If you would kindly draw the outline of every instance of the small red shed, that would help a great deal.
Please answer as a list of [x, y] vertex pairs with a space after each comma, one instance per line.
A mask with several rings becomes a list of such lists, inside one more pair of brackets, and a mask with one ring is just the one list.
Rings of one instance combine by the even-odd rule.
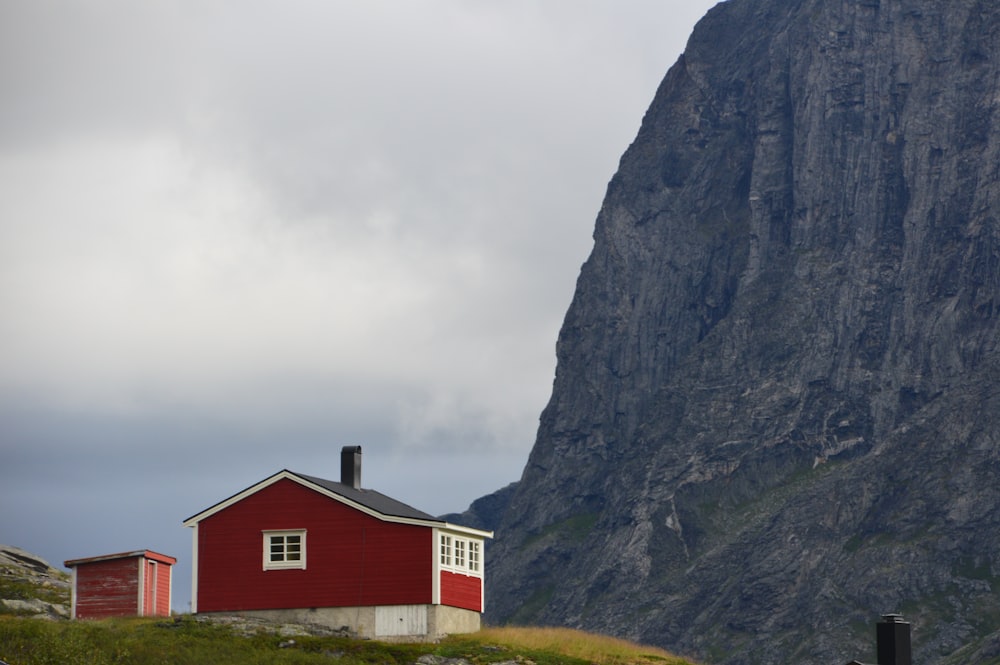
[[176, 562], [176, 558], [147, 550], [133, 551], [65, 561], [64, 565], [72, 570], [71, 617], [75, 619], [95, 619], [123, 616], [169, 616], [171, 609], [171, 568]]
[[448, 523], [375, 491], [360, 487], [361, 447], [351, 446], [342, 449], [340, 482], [282, 470], [184, 521], [193, 531], [192, 610], [197, 613], [239, 614], [281, 621], [347, 627], [362, 637], [430, 637], [478, 630], [484, 605], [484, 540], [493, 533]]

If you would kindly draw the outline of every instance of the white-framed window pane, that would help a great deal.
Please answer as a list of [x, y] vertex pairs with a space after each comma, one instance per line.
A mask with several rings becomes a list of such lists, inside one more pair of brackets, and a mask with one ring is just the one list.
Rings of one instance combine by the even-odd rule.
[[457, 567], [465, 567], [465, 541], [463, 540], [456, 539], [454, 543], [454, 565]]
[[296, 568], [305, 569], [305, 530], [299, 530], [288, 532], [264, 532], [264, 569]]
[[440, 563], [443, 565], [448, 566], [452, 565], [452, 537], [445, 535], [441, 535], [440, 540]]
[[291, 561], [299, 561], [301, 558], [301, 543], [300, 536], [286, 536], [285, 541], [285, 548], [286, 560]]
[[480, 543], [477, 541], [469, 541], [469, 570], [476, 572], [478, 572], [480, 568]]
[[270, 547], [270, 559], [272, 562], [284, 560], [284, 540], [283, 536], [271, 536], [270, 539], [271, 544]]

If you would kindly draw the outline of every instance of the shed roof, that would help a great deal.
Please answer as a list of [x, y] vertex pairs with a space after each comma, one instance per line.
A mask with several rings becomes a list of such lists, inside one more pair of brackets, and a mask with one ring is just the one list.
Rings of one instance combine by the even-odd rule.
[[481, 537], [492, 538], [494, 533], [452, 524], [371, 489], [358, 489], [346, 484], [317, 477], [290, 471], [285, 469], [184, 520], [183, 525], [192, 527], [202, 520], [212, 515], [282, 479], [290, 480], [381, 519], [387, 521], [450, 529]]
[[177, 562], [176, 558], [149, 550], [138, 550], [134, 551], [124, 552], [63, 561], [65, 566], [71, 568], [79, 565], [125, 558], [143, 557], [152, 560], [169, 565], [173, 565]]

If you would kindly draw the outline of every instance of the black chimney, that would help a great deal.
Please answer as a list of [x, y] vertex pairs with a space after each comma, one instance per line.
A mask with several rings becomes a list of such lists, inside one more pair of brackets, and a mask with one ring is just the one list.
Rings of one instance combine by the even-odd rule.
[[361, 457], [362, 451], [361, 446], [343, 446], [341, 454], [341, 483], [349, 486], [355, 489], [361, 489]]
[[877, 651], [877, 665], [912, 665], [911, 654], [910, 623], [903, 621], [902, 615], [896, 614], [887, 614], [882, 616], [882, 620], [876, 625]]

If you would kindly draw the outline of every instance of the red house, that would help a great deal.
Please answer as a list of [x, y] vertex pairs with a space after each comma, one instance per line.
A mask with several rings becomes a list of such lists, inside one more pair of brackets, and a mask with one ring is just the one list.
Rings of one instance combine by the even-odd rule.
[[346, 627], [362, 637], [430, 637], [478, 630], [484, 605], [484, 540], [493, 533], [451, 524], [360, 485], [361, 447], [352, 446], [342, 449], [340, 482], [283, 470], [183, 521], [193, 529], [192, 611], [200, 614], [215, 613], [248, 615], [279, 621]]
[[71, 617], [75, 619], [95, 619], [123, 616], [169, 616], [171, 609], [171, 568], [176, 562], [175, 558], [147, 550], [134, 551], [65, 561], [64, 565], [72, 570], [71, 607]]

